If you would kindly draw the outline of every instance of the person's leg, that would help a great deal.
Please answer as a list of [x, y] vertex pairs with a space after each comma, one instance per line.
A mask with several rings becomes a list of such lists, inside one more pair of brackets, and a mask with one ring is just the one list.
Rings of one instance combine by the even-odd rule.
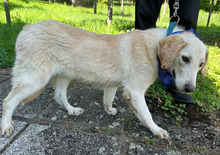
[[151, 28], [156, 27], [156, 22], [159, 16], [160, 11], [162, 2], [162, 0], [138, 0], [136, 1], [135, 16], [135, 29], [138, 29], [143, 30]]
[[[182, 26], [187, 30], [192, 28], [192, 29], [196, 30], [200, 5], [201, 0], [180, 0], [179, 3], [179, 8], [177, 11], [177, 13], [180, 18], [180, 20], [178, 24]], [[173, 83], [172, 83], [166, 87], [167, 91], [168, 91], [173, 94], [175, 99], [177, 102], [186, 103], [194, 103], [192, 96], [189, 94], [185, 94], [177, 90], [175, 83], [174, 81]], [[173, 7], [175, 0], [169, 0], [170, 13], [170, 17], [172, 17], [174, 12], [175, 11]], [[172, 18], [171, 21], [177, 21], [177, 18]]]
[[[177, 9], [177, 13], [180, 18], [180, 20], [178, 24], [184, 26], [186, 30], [191, 29], [191, 28], [195, 30], [196, 30], [198, 18], [200, 8], [201, 0], [179, 0], [179, 4], [180, 6], [178, 10]], [[173, 15], [174, 11], [175, 11], [173, 7], [175, 0], [169, 0], [170, 14], [170, 18]], [[173, 18], [172, 18], [171, 22], [172, 21], [177, 19]]]

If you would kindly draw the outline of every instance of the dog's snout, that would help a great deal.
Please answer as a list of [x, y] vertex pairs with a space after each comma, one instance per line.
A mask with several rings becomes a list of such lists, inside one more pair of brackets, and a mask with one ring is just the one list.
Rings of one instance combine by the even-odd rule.
[[195, 90], [194, 86], [193, 86], [190, 84], [186, 84], [185, 87], [184, 91], [187, 93], [190, 93], [194, 91]]

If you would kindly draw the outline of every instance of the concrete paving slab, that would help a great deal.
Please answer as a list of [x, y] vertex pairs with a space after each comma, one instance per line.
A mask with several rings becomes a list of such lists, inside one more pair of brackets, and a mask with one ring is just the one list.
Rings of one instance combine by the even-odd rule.
[[50, 120], [54, 122], [76, 122], [80, 124], [83, 124], [91, 126], [101, 127], [112, 128], [123, 129], [127, 111], [129, 108], [125, 100], [119, 92], [116, 95], [113, 106], [118, 109], [118, 112], [116, 116], [112, 116], [107, 114], [104, 109], [103, 102], [103, 91], [100, 90], [83, 87], [84, 88], [75, 88], [75, 86], [74, 85], [70, 85], [68, 89], [68, 96], [70, 104], [75, 107], [80, 107], [84, 109], [85, 111], [82, 115], [76, 116], [69, 116], [66, 110], [62, 108], [54, 101], [52, 101], [53, 104], [44, 111], [40, 116], [42, 119], [46, 119]]
[[[15, 129], [12, 135], [13, 136], [7, 137], [9, 138], [1, 137], [0, 135], [0, 152], [8, 145], [10, 145], [10, 143], [18, 133], [22, 130], [23, 130], [27, 123], [26, 122], [14, 121], [15, 127]], [[0, 125], [1, 127], [1, 123]]]
[[71, 154], [81, 155], [86, 154], [92, 154], [90, 155], [99, 154], [107, 155], [114, 154], [120, 154], [121, 143], [120, 139], [100, 134], [89, 133], [85, 132], [78, 132], [71, 130], [53, 127], [49, 127], [44, 125], [31, 124], [22, 135], [11, 144], [9, 148], [8, 147], [2, 155], [14, 154], [12, 155], [27, 154], [51, 154], [55, 155], [66, 154], [64, 155]]
[[[53, 100], [53, 91], [51, 85], [47, 85], [43, 92], [35, 99], [34, 100], [24, 104], [25, 105], [19, 104], [15, 111], [13, 115], [14, 116], [19, 116], [27, 118], [32, 118], [36, 116], [40, 111], [48, 105], [51, 100]], [[0, 115], [2, 112], [2, 107], [3, 101], [7, 96], [11, 90], [11, 82], [12, 81], [8, 80], [0, 84]]]

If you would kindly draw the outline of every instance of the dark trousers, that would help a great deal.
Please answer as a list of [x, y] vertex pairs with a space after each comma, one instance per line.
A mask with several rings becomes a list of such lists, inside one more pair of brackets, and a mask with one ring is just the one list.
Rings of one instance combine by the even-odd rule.
[[[136, 0], [135, 17], [135, 28], [138, 29], [144, 30], [150, 28], [156, 27], [156, 22], [159, 16], [161, 7], [163, 0]], [[177, 12], [177, 14], [180, 18], [180, 20], [178, 24], [182, 26], [187, 30], [192, 28], [192, 29], [196, 30], [201, 0], [179, 0], [179, 4], [180, 6]], [[169, 0], [170, 16], [170, 17], [173, 15], [174, 11], [173, 7], [175, 0]], [[178, 20], [174, 18], [173, 17], [171, 21], [176, 21]]]

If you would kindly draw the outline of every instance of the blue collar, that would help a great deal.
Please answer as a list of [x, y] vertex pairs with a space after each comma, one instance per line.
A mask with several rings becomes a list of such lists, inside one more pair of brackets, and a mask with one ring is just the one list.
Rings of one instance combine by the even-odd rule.
[[190, 29], [187, 31], [177, 31], [170, 34], [167, 34], [167, 36], [175, 34], [182, 34], [184, 32], [189, 32], [193, 33], [197, 38], [198, 34], [194, 29]]
[[173, 77], [167, 70], [168, 69], [162, 69], [161, 67], [161, 63], [159, 58], [157, 55], [158, 63], [158, 72], [159, 78], [162, 83], [162, 86], [163, 88], [168, 85], [174, 82], [174, 78]]
[[[170, 22], [169, 26], [167, 30], [167, 36], [175, 34], [180, 34], [184, 32], [185, 32], [187, 31], [180, 31], [172, 32], [177, 23], [178, 22], [173, 21], [175, 22]], [[191, 32], [192, 33], [197, 37], [198, 36], [197, 32], [193, 29], [189, 29], [187, 32]]]

